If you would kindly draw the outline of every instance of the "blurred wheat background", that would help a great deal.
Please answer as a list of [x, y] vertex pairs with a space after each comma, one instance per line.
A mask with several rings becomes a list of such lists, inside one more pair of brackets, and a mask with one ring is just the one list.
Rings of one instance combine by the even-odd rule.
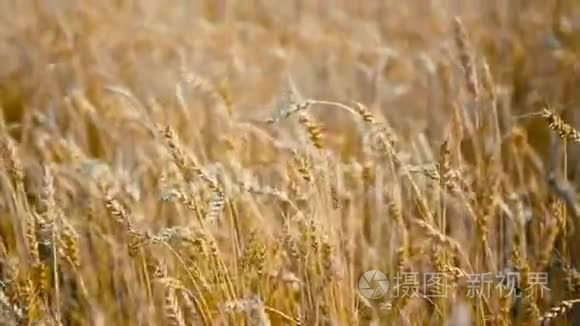
[[[130, 0], [0, 0], [0, 325], [574, 325], [580, 323], [580, 239], [576, 188], [580, 183], [580, 135], [575, 129], [580, 118], [580, 2], [573, 0], [410, 0], [406, 1]], [[390, 280], [402, 273], [445, 273], [445, 282], [411, 297], [396, 294], [394, 285], [378, 299], [367, 299], [358, 289], [360, 274], [373, 269], [383, 271]], [[494, 284], [488, 296], [469, 296], [471, 275], [510, 273], [520, 275], [512, 294]], [[545, 293], [531, 291], [539, 273], [547, 276]], [[429, 296], [445, 286], [446, 296]]]

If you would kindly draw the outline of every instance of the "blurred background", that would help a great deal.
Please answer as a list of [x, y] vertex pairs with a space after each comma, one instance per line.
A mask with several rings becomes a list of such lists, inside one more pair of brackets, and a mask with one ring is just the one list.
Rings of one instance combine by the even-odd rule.
[[[175, 105], [175, 86], [186, 71], [202, 77], [219, 87], [230, 99], [233, 116], [259, 116], [268, 110], [267, 106], [279, 93], [281, 84], [289, 72], [302, 96], [347, 102], [358, 101], [383, 113], [406, 137], [416, 137], [419, 132], [436, 137], [451, 111], [445, 96], [460, 96], [462, 71], [453, 43], [451, 23], [454, 16], [460, 16], [465, 25], [478, 62], [487, 61], [497, 86], [499, 112], [507, 116], [536, 110], [538, 101], [545, 100], [555, 105], [569, 121], [575, 122], [579, 96], [577, 89], [579, 75], [578, 52], [580, 48], [580, 4], [572, 0], [491, 0], [331, 1], [265, 1], [259, 0], [139, 1], [5, 0], [0, 3], [0, 105], [8, 122], [22, 122], [27, 112], [63, 106], [63, 98], [77, 91], [96, 101], [104, 101], [103, 87], [121, 84], [141, 98], [153, 98], [167, 106]], [[330, 122], [329, 132], [340, 128], [341, 115], [331, 115], [323, 109], [316, 111]], [[533, 145], [547, 154], [547, 137], [530, 137]], [[529, 119], [529, 132], [547, 131]], [[452, 77], [451, 83], [442, 83], [442, 73]], [[65, 110], [55, 110], [55, 114], [66, 120]], [[196, 112], [203, 121], [203, 109]]]

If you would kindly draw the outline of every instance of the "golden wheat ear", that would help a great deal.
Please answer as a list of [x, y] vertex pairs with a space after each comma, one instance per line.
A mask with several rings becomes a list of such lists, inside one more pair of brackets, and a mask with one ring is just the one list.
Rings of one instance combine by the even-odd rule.
[[564, 121], [549, 105], [542, 110], [542, 116], [548, 124], [549, 128], [555, 132], [561, 139], [566, 140], [573, 142], [580, 142], [580, 133], [569, 124]]

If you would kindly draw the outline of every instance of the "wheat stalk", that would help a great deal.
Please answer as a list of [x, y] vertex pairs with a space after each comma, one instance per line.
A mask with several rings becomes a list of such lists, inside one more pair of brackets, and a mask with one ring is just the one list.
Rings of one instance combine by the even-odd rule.
[[571, 310], [574, 305], [580, 303], [580, 299], [573, 300], [566, 300], [561, 302], [544, 313], [538, 320], [542, 325], [547, 325], [553, 320], [565, 314], [570, 310]]

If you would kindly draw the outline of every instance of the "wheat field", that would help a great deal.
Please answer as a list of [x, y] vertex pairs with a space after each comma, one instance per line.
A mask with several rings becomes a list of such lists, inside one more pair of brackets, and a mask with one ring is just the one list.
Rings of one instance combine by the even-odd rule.
[[531, 325], [580, 325], [580, 213], [575, 188], [580, 185], [580, 46], [580, 2], [573, 0], [410, 0], [406, 1], [296, 0], [0, 0], [0, 325]]

